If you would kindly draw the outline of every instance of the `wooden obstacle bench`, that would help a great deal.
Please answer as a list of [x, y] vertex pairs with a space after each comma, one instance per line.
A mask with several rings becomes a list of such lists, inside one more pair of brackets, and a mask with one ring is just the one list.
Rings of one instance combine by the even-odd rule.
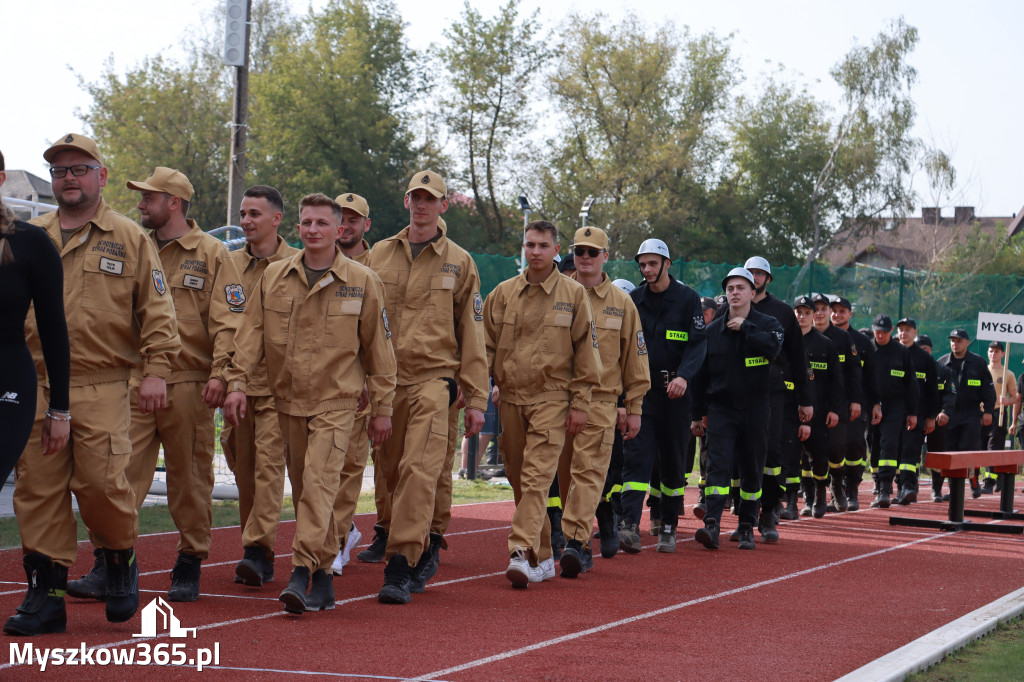
[[[944, 521], [929, 519], [901, 517], [890, 517], [889, 524], [940, 529], [946, 531], [965, 530], [1011, 534], [1024, 534], [1024, 526], [976, 523], [964, 521], [964, 516], [1019, 520], [1024, 519], [1024, 515], [1014, 509], [1015, 474], [1024, 462], [1024, 450], [985, 451], [927, 452], [924, 467], [938, 471], [949, 480], [950, 489], [948, 519]], [[999, 511], [964, 510], [965, 484], [972, 468], [976, 470], [986, 466], [997, 474], [1001, 486]]]

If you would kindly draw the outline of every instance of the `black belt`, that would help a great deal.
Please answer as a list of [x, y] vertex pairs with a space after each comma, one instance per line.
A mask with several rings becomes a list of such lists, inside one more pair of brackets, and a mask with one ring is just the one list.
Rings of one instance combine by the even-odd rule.
[[660, 374], [662, 378], [664, 387], [668, 387], [669, 383], [677, 376], [675, 372], [666, 370], [661, 370]]

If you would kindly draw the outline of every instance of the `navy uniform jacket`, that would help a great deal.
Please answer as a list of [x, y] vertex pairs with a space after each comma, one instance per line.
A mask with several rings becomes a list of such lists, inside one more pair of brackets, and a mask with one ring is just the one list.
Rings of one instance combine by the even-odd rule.
[[699, 295], [691, 288], [682, 284], [670, 276], [668, 288], [661, 294], [661, 308], [655, 306], [646, 282], [629, 293], [640, 315], [643, 337], [636, 340], [638, 347], [646, 346], [653, 388], [661, 386], [657, 375], [662, 371], [674, 372], [676, 377], [681, 377], [689, 383], [699, 370], [704, 359], [706, 345], [705, 338], [706, 329]]
[[873, 342], [875, 373], [877, 392], [877, 401], [883, 405], [903, 402], [907, 415], [917, 415], [920, 401], [920, 392], [908, 349], [894, 339], [890, 339], [889, 343], [881, 346]]
[[846, 404], [838, 414], [845, 420], [849, 413], [849, 403], [857, 402], [863, 405], [864, 399], [862, 384], [862, 369], [860, 359], [860, 354], [849, 332], [839, 328], [830, 322], [825, 331], [821, 333], [831, 341], [837, 350], [838, 358], [843, 374]]
[[940, 402], [938, 390], [937, 365], [931, 355], [915, 344], [908, 347], [912, 363], [918, 383], [921, 397], [917, 414], [920, 419], [935, 419], [939, 410], [935, 408]]
[[[945, 410], [950, 418], [950, 424], [961, 423], [971, 418], [981, 419], [981, 410], [993, 414], [996, 398], [994, 386], [986, 361], [979, 356], [968, 351], [961, 363], [956, 363], [951, 352], [938, 359], [938, 364], [948, 368], [955, 386], [956, 400], [953, 411]], [[953, 367], [959, 364], [959, 371]], [[979, 411], [979, 404], [984, 406]]]
[[[823, 422], [827, 412], [834, 412], [843, 420], [847, 414], [849, 402], [845, 385], [844, 364], [840, 359], [836, 344], [828, 337], [812, 328], [803, 338], [803, 344], [810, 367], [810, 377], [814, 395], [815, 418], [820, 416]], [[849, 338], [845, 337], [846, 342], [849, 343]], [[848, 354], [849, 346], [845, 350]]]
[[706, 358], [695, 380], [693, 419], [698, 419], [707, 414], [707, 406], [712, 403], [727, 405], [741, 410], [759, 402], [766, 411], [768, 407], [767, 398], [772, 386], [772, 365], [782, 348], [784, 331], [781, 324], [773, 317], [751, 309], [739, 332], [726, 328], [727, 315], [714, 320], [707, 328], [707, 353]]
[[872, 339], [849, 326], [846, 330], [857, 350], [857, 357], [861, 371], [861, 399], [862, 414], [869, 419], [872, 405], [879, 402], [877, 391], [873, 354], [874, 346]]

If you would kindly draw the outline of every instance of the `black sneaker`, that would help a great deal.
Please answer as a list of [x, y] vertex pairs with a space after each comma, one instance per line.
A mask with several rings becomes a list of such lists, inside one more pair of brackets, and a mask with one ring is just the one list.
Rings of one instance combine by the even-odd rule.
[[74, 597], [85, 599], [93, 599], [102, 601], [106, 600], [106, 567], [104, 559], [104, 553], [102, 549], [96, 548], [93, 552], [95, 558], [93, 567], [90, 572], [78, 580], [69, 581], [67, 585], [67, 594]]
[[392, 604], [407, 604], [412, 600], [409, 588], [411, 573], [406, 556], [399, 554], [393, 554], [385, 567], [385, 581], [378, 595], [378, 602]]
[[18, 636], [30, 636], [52, 633], [64, 633], [66, 629], [66, 613], [64, 599], [67, 582], [67, 571], [65, 567], [54, 564], [50, 558], [40, 553], [32, 552], [22, 557], [28, 584], [28, 588], [22, 604], [16, 609], [16, 614], [8, 619], [3, 628], [5, 633]]
[[430, 532], [430, 545], [422, 554], [411, 576], [409, 583], [409, 592], [414, 593], [422, 593], [427, 583], [437, 572], [439, 565], [439, 555], [443, 538], [440, 534]]
[[308, 568], [303, 566], [294, 567], [288, 584], [279, 596], [279, 600], [284, 603], [284, 610], [289, 613], [298, 614], [302, 614], [306, 609], [306, 595], [310, 579], [310, 573]]
[[138, 587], [139, 571], [136, 555], [133, 547], [125, 550], [103, 549], [107, 577], [106, 590], [106, 619], [111, 622], [124, 622], [130, 619], [137, 611], [139, 602], [139, 591]]
[[249, 586], [259, 587], [264, 583], [268, 583], [274, 580], [273, 552], [257, 545], [244, 547], [244, 557], [236, 566], [235, 582]]
[[384, 561], [388, 538], [388, 532], [382, 528], [374, 525], [375, 537], [367, 549], [360, 552], [356, 555], [358, 560], [368, 563], [380, 563]]
[[305, 610], [310, 611], [334, 610], [335, 606], [335, 596], [333, 588], [333, 575], [323, 569], [319, 569], [313, 573], [310, 589], [305, 598]]
[[717, 521], [714, 519], [705, 519], [705, 524], [703, 528], [699, 528], [696, 532], [695, 539], [708, 549], [718, 549], [719, 545], [719, 530]]
[[180, 602], [189, 602], [196, 601], [199, 595], [200, 581], [201, 558], [180, 553], [171, 573], [171, 579], [172, 583], [167, 596], [169, 601]]
[[582, 543], [574, 539], [568, 541], [566, 546], [559, 561], [561, 572], [561, 576], [565, 578], [576, 578], [582, 571]]

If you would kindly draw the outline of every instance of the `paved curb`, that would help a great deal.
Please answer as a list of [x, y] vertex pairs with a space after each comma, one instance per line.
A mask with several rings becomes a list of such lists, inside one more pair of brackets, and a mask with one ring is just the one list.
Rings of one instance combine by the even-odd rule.
[[1024, 588], [1021, 588], [934, 631], [838, 679], [837, 682], [897, 682], [905, 679], [908, 675], [923, 671], [939, 662], [948, 655], [990, 632], [1000, 624], [1021, 616], [1024, 612]]

